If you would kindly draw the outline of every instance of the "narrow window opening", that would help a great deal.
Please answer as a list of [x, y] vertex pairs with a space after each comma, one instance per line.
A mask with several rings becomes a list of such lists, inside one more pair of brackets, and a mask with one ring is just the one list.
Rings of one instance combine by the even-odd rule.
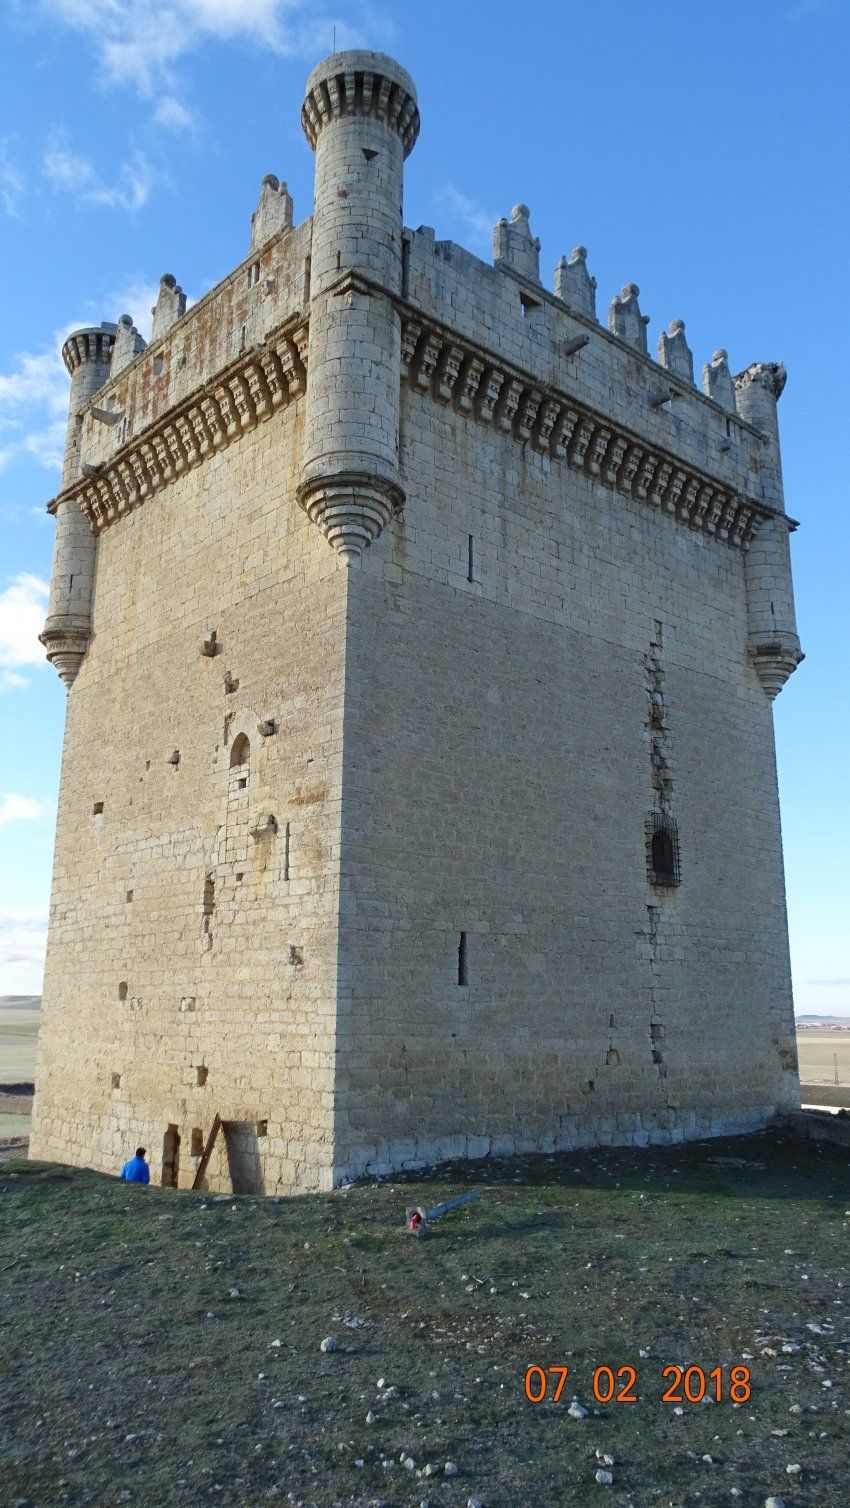
[[128, 985], [126, 981], [121, 981], [118, 986], [118, 998], [119, 1002], [126, 1002], [128, 998]]
[[406, 236], [402, 236], [402, 297], [405, 298], [409, 296], [410, 269], [410, 239]]
[[235, 878], [237, 883], [241, 883], [244, 878], [244, 872], [236, 872]]
[[235, 740], [232, 747], [230, 759], [230, 765], [232, 769], [238, 766], [247, 764], [250, 757], [250, 743], [248, 737], [244, 734], [240, 734]]
[[126, 891], [125, 899], [127, 903], [133, 902], [134, 897], [134, 889], [130, 889]]
[[203, 1087], [206, 1085], [208, 1077], [208, 1068], [202, 1064], [196, 1067], [196, 1083], [198, 1087]]
[[285, 826], [284, 841], [283, 870], [283, 879], [288, 882], [290, 879], [290, 824], [288, 821]]
[[238, 789], [243, 789], [247, 788], [248, 780], [247, 782], [247, 777], [241, 777], [236, 780], [236, 785]]
[[471, 584], [474, 580], [474, 540], [471, 534], [468, 537], [467, 562], [467, 579]]
[[725, 422], [726, 432], [727, 437], [730, 437], [732, 432], [731, 420], [727, 417]]
[[111, 1086], [113, 1090], [118, 1090], [121, 1086], [121, 1073], [112, 1073], [111, 1078]]
[[302, 966], [304, 962], [304, 958], [303, 949], [296, 945], [290, 945], [289, 954], [289, 963], [296, 967]]
[[523, 318], [527, 318], [541, 308], [541, 302], [532, 298], [525, 293], [521, 291], [520, 299], [522, 314]]
[[204, 1148], [204, 1141], [202, 1128], [194, 1127], [191, 1131], [191, 1150], [190, 1155], [194, 1158], [198, 1158], [202, 1157]]
[[457, 982], [459, 986], [468, 986], [468, 962], [467, 931], [461, 931], [459, 940], [458, 953], [458, 969]]
[[266, 1120], [257, 1121], [256, 1130], [257, 1138], [266, 1137], [268, 1133], [268, 1121]]
[[311, 293], [311, 259], [309, 256], [305, 258], [304, 267], [304, 274], [303, 297], [305, 303], [309, 302]]
[[102, 815], [104, 810], [104, 804], [101, 800], [100, 802], [95, 802], [93, 806], [93, 815], [96, 816]]
[[205, 947], [211, 946], [212, 936], [213, 917], [215, 906], [215, 881], [213, 875], [208, 874], [205, 879], [203, 897], [202, 920], [202, 933], [206, 940]]
[[378, 154], [377, 150], [365, 148], [362, 148], [363, 155], [367, 162], [371, 162]]
[[648, 845], [648, 876], [651, 884], [665, 888], [673, 888], [678, 886], [681, 882], [678, 836], [676, 824], [673, 818], [663, 813], [653, 813], [649, 820]]
[[161, 1182], [163, 1186], [178, 1187], [180, 1142], [178, 1127], [174, 1124], [169, 1124], [163, 1139], [163, 1150]]

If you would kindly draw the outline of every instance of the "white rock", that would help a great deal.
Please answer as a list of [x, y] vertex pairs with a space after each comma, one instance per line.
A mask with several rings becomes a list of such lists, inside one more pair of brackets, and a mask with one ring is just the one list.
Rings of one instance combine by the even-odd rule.
[[796, 1463], [788, 1463], [785, 1468], [786, 1472], [789, 1476], [798, 1476], [802, 1474], [802, 1468], [800, 1464]]
[[455, 1477], [458, 1473], [458, 1466], [452, 1461], [446, 1461], [444, 1467], [444, 1475], [447, 1477]]
[[481, 1501], [476, 1497], [470, 1497], [467, 1501], [467, 1508], [482, 1508]]
[[588, 1417], [588, 1410], [581, 1405], [574, 1397], [567, 1411], [570, 1417], [580, 1420]]
[[785, 1508], [785, 1504], [783, 1500], [774, 1496], [769, 1496], [765, 1501], [764, 1508]]
[[335, 1351], [337, 1348], [337, 1344], [335, 1340], [332, 1336], [328, 1336], [321, 1341], [319, 1350], [323, 1353], [329, 1353]]
[[603, 1485], [611, 1485], [613, 1482], [613, 1476], [610, 1471], [602, 1469], [598, 1469], [595, 1474], [595, 1479], [598, 1484]]
[[375, 1413], [371, 1410], [369, 1410], [366, 1416], [365, 1422], [370, 1425], [374, 1425], [376, 1422], [376, 1417]]

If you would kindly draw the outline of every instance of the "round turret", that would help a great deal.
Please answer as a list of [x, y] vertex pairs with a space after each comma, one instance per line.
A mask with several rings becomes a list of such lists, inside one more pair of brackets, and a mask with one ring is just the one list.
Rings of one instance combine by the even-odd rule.
[[384, 54], [350, 50], [326, 58], [309, 76], [301, 118], [305, 133], [316, 154], [310, 273], [310, 345], [307, 378], [307, 416], [299, 502], [336, 550], [350, 562], [376, 538], [405, 499], [398, 477], [400, 374], [400, 318], [395, 300], [402, 290], [403, 164], [420, 131], [415, 86], [406, 71]]
[[[86, 650], [90, 626], [90, 606], [94, 575], [95, 541], [87, 521], [74, 499], [59, 501], [55, 511], [56, 531], [47, 620], [40, 638], [51, 660], [68, 688], [73, 683]], [[62, 359], [72, 379], [62, 479], [63, 491], [78, 479], [80, 466], [79, 441], [82, 409], [109, 378], [112, 355], [117, 333], [117, 325], [105, 322], [98, 326], [85, 327], [72, 333], [63, 344]]]

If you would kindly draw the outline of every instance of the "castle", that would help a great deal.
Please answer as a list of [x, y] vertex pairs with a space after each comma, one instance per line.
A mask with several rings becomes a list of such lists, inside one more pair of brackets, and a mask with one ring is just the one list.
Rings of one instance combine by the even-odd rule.
[[331, 55], [309, 77], [300, 120], [315, 157], [314, 214], [296, 225], [286, 184], [265, 178], [245, 261], [189, 310], [174, 277], [163, 277], [147, 347], [128, 318], [73, 333], [63, 353], [73, 383], [44, 647], [69, 689], [32, 1154], [114, 1171], [138, 1142], [150, 1149], [154, 1180], [190, 1186], [215, 1115], [224, 1121], [206, 1175], [209, 1188], [291, 1193], [458, 1156], [676, 1140], [761, 1127], [799, 1101], [771, 702], [799, 661], [776, 419], [784, 368], [758, 362], [733, 377], [722, 349], [705, 368], [699, 392], [682, 321], [673, 321], [652, 359], [637, 286], [627, 285], [600, 325], [584, 248], [559, 261], [550, 293], [524, 205], [495, 226], [493, 265], [402, 221], [403, 166], [420, 133], [416, 92], [409, 74], [384, 54], [354, 51]]

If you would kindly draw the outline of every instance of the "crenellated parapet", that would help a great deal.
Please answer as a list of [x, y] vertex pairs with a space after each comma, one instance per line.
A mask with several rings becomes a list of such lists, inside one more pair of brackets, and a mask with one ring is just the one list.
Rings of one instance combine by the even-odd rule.
[[308, 328], [299, 314], [269, 336], [262, 346], [247, 352], [179, 404], [170, 409], [117, 449], [108, 462], [86, 467], [87, 474], [69, 491], [58, 496], [48, 507], [52, 513], [69, 502], [78, 506], [94, 534], [146, 501], [181, 476], [224, 449], [305, 393]]
[[583, 404], [575, 395], [540, 383], [533, 375], [503, 361], [415, 311], [407, 310], [402, 324], [402, 373], [410, 388], [496, 429], [552, 461], [562, 463], [733, 548], [748, 551], [761, 525], [772, 517], [771, 511], [756, 499], [682, 461], [681, 457]]

